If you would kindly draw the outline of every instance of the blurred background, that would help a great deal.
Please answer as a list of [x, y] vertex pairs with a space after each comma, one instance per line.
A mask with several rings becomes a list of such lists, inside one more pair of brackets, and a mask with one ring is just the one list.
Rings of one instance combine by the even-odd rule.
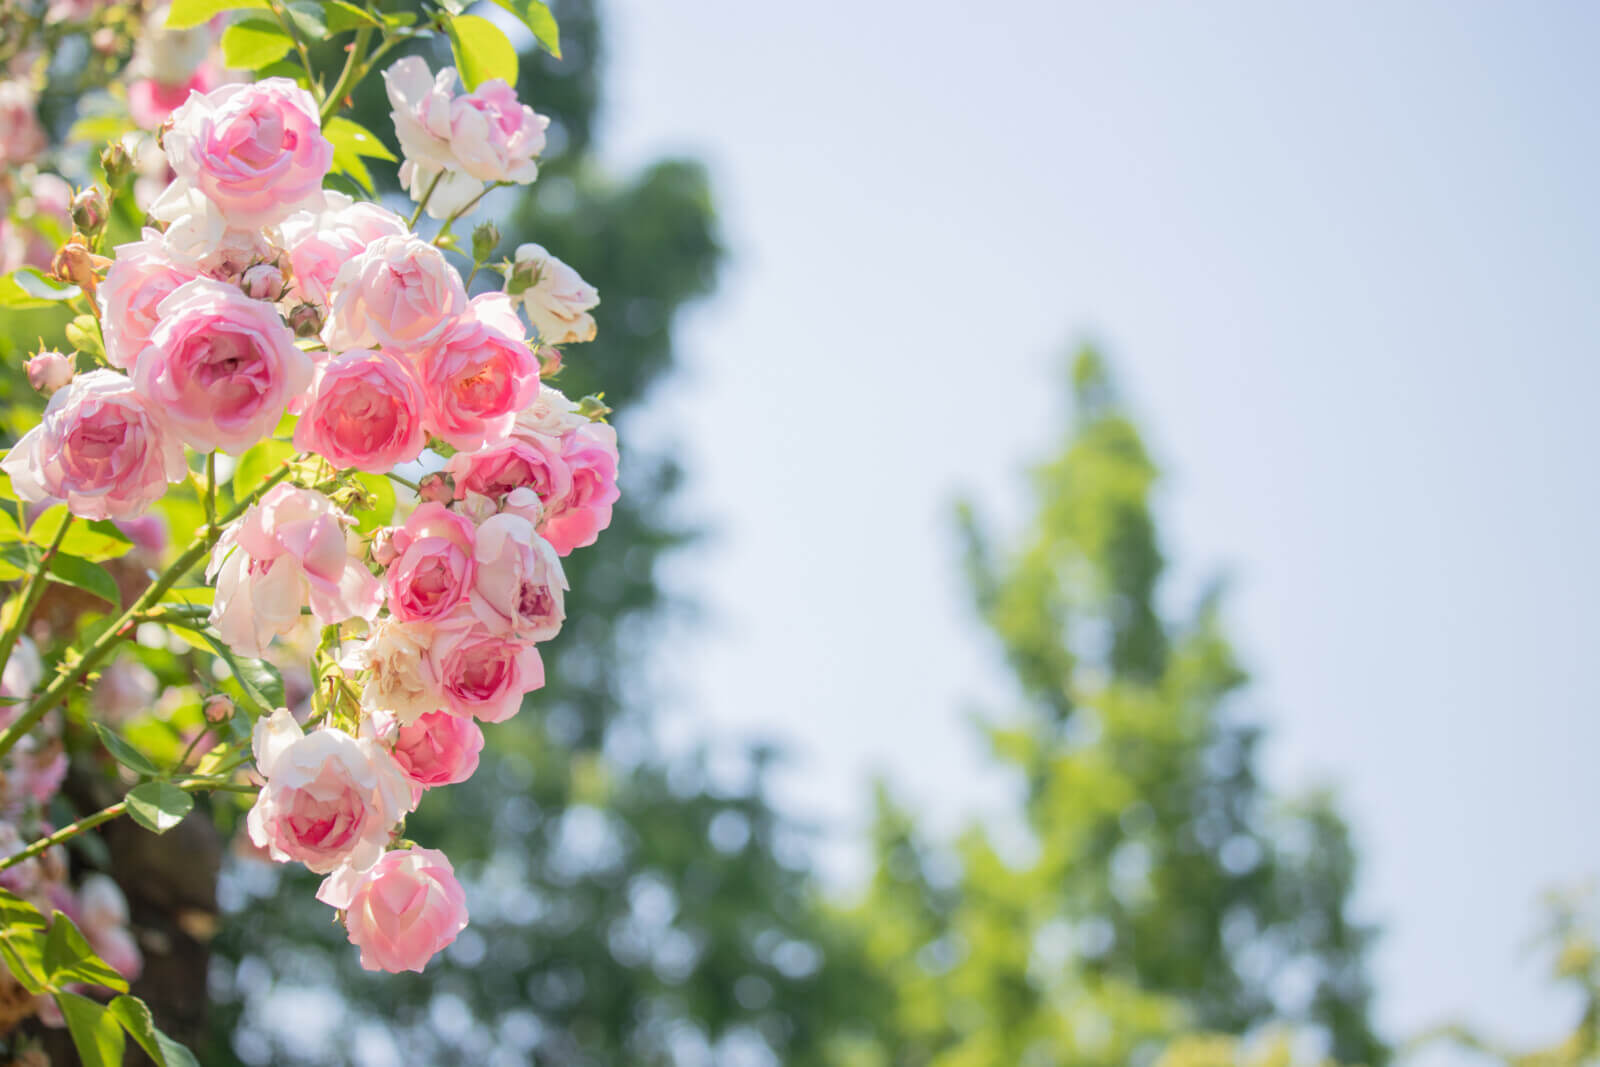
[[[491, 9], [523, 49], [520, 97], [555, 120], [539, 182], [489, 203], [508, 248], [537, 239], [599, 287], [599, 340], [570, 353], [559, 383], [572, 397], [603, 389], [622, 440], [624, 501], [597, 546], [570, 558], [569, 622], [546, 652], [549, 683], [490, 742], [472, 781], [428, 796], [407, 833], [450, 854], [466, 881], [473, 924], [425, 976], [364, 974], [304, 876], [237, 857], [197, 892], [223, 915], [208, 971], [203, 1063], [949, 1067], [1600, 1063], [1600, 968], [1585, 886], [1600, 868], [1594, 776], [1599, 513], [1588, 485], [1600, 331], [1596, 9], [1586, 4], [1116, 5], [1015, 0], [834, 5], [558, 0], [561, 61]], [[168, 908], [164, 877], [122, 866], [136, 926]], [[380, 85], [357, 98], [360, 121], [390, 135]], [[15, 320], [0, 347], [13, 367], [35, 336]]]

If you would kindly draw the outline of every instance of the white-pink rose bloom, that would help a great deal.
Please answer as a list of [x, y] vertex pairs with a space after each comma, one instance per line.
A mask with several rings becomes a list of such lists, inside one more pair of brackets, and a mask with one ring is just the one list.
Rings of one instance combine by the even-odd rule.
[[301, 621], [301, 607], [309, 605], [314, 617], [325, 626], [354, 618], [373, 619], [382, 601], [382, 587], [359, 559], [347, 553], [345, 527], [354, 520], [336, 508], [326, 495], [280, 483], [225, 530], [215, 547], [206, 575], [217, 584], [210, 620], [225, 643], [245, 656], [261, 656], [274, 636], [286, 634]]
[[326, 879], [317, 894], [318, 899], [343, 911], [349, 940], [361, 949], [360, 960], [363, 969], [388, 972], [421, 971], [432, 957], [455, 940], [468, 923], [465, 895], [447, 858], [437, 850], [415, 847], [385, 853], [370, 869], [342, 868]]
[[571, 267], [539, 245], [530, 243], [517, 248], [505, 291], [522, 305], [542, 344], [553, 345], [592, 341], [596, 333], [596, 325], [589, 311], [600, 303], [598, 292]]
[[302, 211], [290, 216], [281, 226], [282, 241], [289, 253], [294, 291], [300, 300], [324, 307], [329, 304], [329, 290], [340, 269], [380, 237], [403, 236], [410, 231], [402, 218], [377, 204], [353, 201], [344, 194], [325, 191], [325, 201], [320, 211]]
[[161, 319], [134, 363], [134, 382], [140, 393], [161, 412], [183, 441], [200, 452], [220, 449], [237, 455], [271, 434], [292, 400], [301, 396], [312, 382], [312, 364], [272, 305], [251, 299], [237, 288], [206, 277], [185, 283], [162, 300], [157, 310]]
[[281, 222], [300, 208], [314, 209], [322, 204], [322, 181], [332, 165], [333, 147], [321, 131], [319, 110], [311, 94], [287, 78], [275, 77], [252, 83], [225, 85], [204, 94], [194, 94], [173, 114], [162, 144], [177, 179], [150, 209], [159, 218], [172, 218], [169, 208], [175, 208], [191, 189], [202, 194], [232, 227], [262, 227]]
[[64, 502], [73, 514], [88, 519], [128, 519], [140, 515], [165, 494], [168, 483], [182, 481], [188, 473], [181, 444], [123, 374], [101, 369], [77, 377], [50, 398], [39, 425], [28, 431], [0, 464], [23, 502]]
[[160, 318], [157, 309], [161, 302], [181, 285], [200, 276], [202, 272], [196, 262], [175, 252], [159, 230], [145, 228], [141, 240], [116, 246], [111, 266], [95, 295], [100, 308], [107, 361], [116, 367], [129, 368], [147, 344]]
[[477, 572], [471, 600], [474, 615], [494, 632], [511, 633], [529, 642], [546, 641], [559, 633], [564, 617], [564, 592], [568, 587], [560, 559], [553, 546], [535, 532], [534, 524], [521, 516], [507, 513], [490, 517], [478, 527], [476, 541]]
[[518, 101], [515, 90], [502, 79], [496, 78], [481, 83], [477, 89], [452, 101], [450, 148], [459, 166], [469, 175], [486, 182], [508, 182], [526, 184], [535, 180], [538, 173], [536, 158], [544, 150], [549, 119]]
[[413, 234], [378, 238], [340, 269], [330, 290], [330, 313], [323, 337], [331, 351], [377, 346], [407, 353], [436, 341], [467, 307], [467, 297], [460, 276], [441, 251]]
[[405, 57], [383, 71], [386, 92], [392, 108], [392, 116], [404, 158], [399, 176], [415, 202], [427, 201], [426, 210], [431, 217], [442, 218], [465, 207], [483, 191], [483, 183], [460, 170], [451, 148], [451, 106], [458, 77], [455, 68], [443, 68], [436, 76], [429, 73], [426, 62], [419, 57]]
[[434, 629], [431, 623], [405, 623], [390, 617], [376, 623], [368, 637], [350, 650], [341, 664], [348, 671], [367, 671], [369, 676], [361, 692], [361, 706], [370, 712], [390, 712], [401, 724], [408, 724], [444, 707], [444, 696], [424, 668], [423, 654], [432, 640]]
[[266, 783], [246, 817], [250, 839], [278, 862], [299, 861], [313, 871], [326, 874], [344, 865], [362, 871], [378, 861], [399, 818], [412, 808], [411, 783], [389, 753], [373, 739], [355, 737], [331, 727], [305, 733], [287, 710], [281, 708], [257, 723], [252, 740], [256, 766]]

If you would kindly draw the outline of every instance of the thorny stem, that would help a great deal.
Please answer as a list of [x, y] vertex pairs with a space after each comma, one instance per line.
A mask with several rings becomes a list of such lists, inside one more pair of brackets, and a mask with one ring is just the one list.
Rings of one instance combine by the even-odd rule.
[[339, 108], [342, 102], [365, 71], [362, 64], [373, 31], [371, 27], [358, 30], [349, 51], [349, 55], [337, 81], [322, 104], [320, 111], [320, 121], [325, 126]]

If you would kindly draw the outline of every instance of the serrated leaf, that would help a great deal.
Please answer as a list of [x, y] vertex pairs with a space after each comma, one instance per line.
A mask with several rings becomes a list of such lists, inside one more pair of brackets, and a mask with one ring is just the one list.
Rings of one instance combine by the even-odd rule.
[[445, 26], [461, 77], [468, 91], [475, 91], [483, 82], [498, 78], [515, 87], [518, 77], [518, 60], [516, 50], [499, 26], [482, 16], [456, 15], [447, 20]]
[[108, 1011], [156, 1063], [158, 1067], [199, 1067], [198, 1062], [189, 1050], [156, 1028], [149, 1008], [141, 999], [123, 994], [113, 999], [108, 1006]]
[[0, 889], [0, 934], [6, 934], [18, 931], [31, 929], [44, 930], [48, 924], [45, 917], [34, 905], [22, 898], [6, 890]]
[[256, 70], [274, 63], [283, 58], [293, 46], [293, 41], [275, 21], [264, 17], [254, 16], [229, 25], [222, 35], [221, 44], [224, 64], [232, 69]]
[[47, 575], [49, 580], [79, 588], [96, 596], [117, 607], [121, 607], [121, 597], [116, 582], [104, 568], [90, 561], [67, 553], [59, 552], [49, 560]]
[[162, 603], [173, 603], [184, 605], [208, 607], [214, 603], [216, 590], [214, 586], [181, 586], [170, 589], [162, 599]]
[[396, 495], [393, 483], [386, 476], [359, 473], [355, 476], [372, 499], [371, 507], [356, 510], [353, 514], [357, 521], [356, 530], [368, 535], [378, 528], [391, 524], [396, 506]]
[[352, 120], [339, 116], [332, 117], [324, 129], [324, 134], [334, 145], [337, 152], [342, 145], [355, 155], [395, 162], [396, 158], [375, 134]]
[[143, 783], [131, 790], [125, 798], [129, 816], [138, 824], [158, 834], [162, 834], [177, 826], [193, 807], [194, 802], [192, 796], [167, 781], [161, 780]]
[[104, 1006], [88, 998], [67, 992], [59, 992], [55, 995], [83, 1067], [121, 1067], [126, 1042], [121, 1024]]
[[9, 276], [24, 293], [36, 300], [48, 302], [57, 302], [69, 300], [81, 295], [82, 290], [78, 286], [57, 281], [46, 276], [35, 267], [23, 267], [15, 271]]
[[289, 18], [302, 35], [312, 41], [317, 41], [327, 36], [328, 28], [324, 19], [322, 0], [288, 0], [285, 6]]
[[365, 27], [381, 28], [383, 24], [381, 20], [358, 7], [340, 0], [325, 0], [325, 14], [328, 34], [336, 34]]
[[165, 27], [170, 30], [188, 29], [206, 23], [218, 14], [227, 11], [245, 9], [267, 9], [270, 5], [264, 0], [172, 0]]
[[532, 32], [539, 43], [557, 59], [561, 58], [558, 24], [546, 3], [536, 0], [493, 0], [496, 4], [516, 17]]
[[100, 722], [93, 722], [93, 726], [102, 743], [116, 761], [141, 776], [158, 777], [162, 771], [150, 760], [119, 735]]
[[57, 988], [79, 983], [127, 992], [128, 986], [127, 979], [97, 955], [79, 929], [66, 914], [58, 912], [52, 918], [46, 941], [43, 962], [50, 984]]
[[241, 500], [257, 488], [295, 454], [294, 448], [288, 443], [267, 439], [249, 449], [239, 459], [229, 480], [234, 500]]
[[[60, 550], [95, 562], [122, 556], [132, 547], [131, 539], [109, 520], [76, 520], [61, 542]], [[53, 542], [63, 522], [67, 521], [69, 513], [65, 507], [57, 505], [52, 507], [38, 518], [28, 530], [28, 540], [41, 547]]]

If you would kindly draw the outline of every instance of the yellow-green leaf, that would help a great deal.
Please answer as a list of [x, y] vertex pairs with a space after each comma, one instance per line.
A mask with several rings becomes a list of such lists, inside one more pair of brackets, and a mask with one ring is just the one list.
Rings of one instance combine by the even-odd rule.
[[518, 62], [516, 50], [502, 30], [487, 18], [469, 15], [458, 15], [447, 20], [446, 28], [461, 77], [469, 91], [476, 90], [483, 82], [498, 78], [514, 86], [518, 77]]

